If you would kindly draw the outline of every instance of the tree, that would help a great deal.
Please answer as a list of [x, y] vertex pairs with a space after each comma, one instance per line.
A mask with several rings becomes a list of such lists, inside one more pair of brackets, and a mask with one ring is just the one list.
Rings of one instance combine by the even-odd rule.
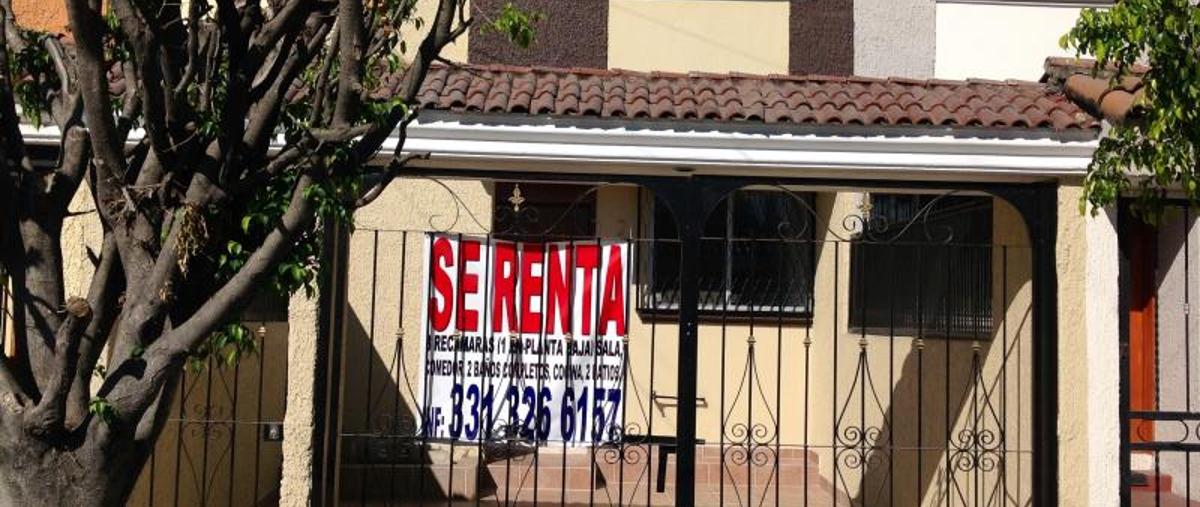
[[[463, 0], [441, 0], [430, 24], [414, 15], [416, 0], [203, 0], [186, 3], [162, 0], [65, 0], [72, 39], [21, 29], [7, 0], [0, 0], [0, 266], [11, 278], [18, 356], [0, 358], [0, 505], [124, 505], [164, 423], [178, 379], [189, 361], [216, 355], [229, 362], [253, 351], [254, 341], [235, 319], [262, 286], [285, 293], [315, 289], [322, 222], [345, 219], [380, 194], [416, 155], [401, 156], [407, 126], [417, 117], [411, 105], [427, 72], [443, 48], [467, 31], [474, 21]], [[103, 240], [87, 294], [66, 296], [60, 233], [73, 194], [86, 183], [103, 227]], [[52, 168], [35, 162], [21, 135], [22, 114], [27, 122], [55, 125], [61, 134], [59, 156]], [[484, 26], [502, 31], [520, 45], [532, 42], [532, 17], [508, 5]], [[385, 140], [395, 133], [401, 141], [384, 165], [371, 165]], [[417, 48], [407, 48], [400, 35], [409, 30], [428, 30]]]
[[1195, 0], [1121, 0], [1109, 9], [1084, 9], [1076, 25], [1062, 40], [1062, 45], [1096, 57], [1095, 73], [1108, 72], [1115, 84], [1129, 76], [1138, 63], [1149, 66], [1135, 78], [1140, 79], [1140, 95], [1128, 120], [1112, 125], [1110, 133], [1101, 140], [1085, 180], [1085, 199], [1093, 210], [1113, 203], [1126, 193], [1137, 192], [1141, 209], [1154, 216], [1162, 199], [1171, 190], [1178, 189], [1193, 203], [1200, 203], [1200, 110], [1196, 105], [1200, 103], [1200, 8]]

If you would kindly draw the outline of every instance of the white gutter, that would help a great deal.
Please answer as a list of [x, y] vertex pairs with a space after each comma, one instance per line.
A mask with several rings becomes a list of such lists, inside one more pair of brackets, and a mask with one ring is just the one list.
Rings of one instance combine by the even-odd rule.
[[[1002, 180], [1042, 180], [1084, 175], [1098, 142], [1088, 136], [1076, 136], [1075, 140], [1042, 136], [1022, 139], [989, 137], [1002, 131], [983, 131], [886, 128], [829, 128], [810, 132], [746, 131], [720, 130], [730, 125], [689, 122], [570, 122], [514, 116], [498, 118], [486, 116], [466, 117], [448, 113], [424, 112], [421, 120], [410, 125], [405, 153], [431, 152], [432, 158], [420, 165], [450, 172], [455, 169], [478, 171], [499, 170], [541, 172], [611, 172], [668, 175], [693, 174], [723, 174], [807, 177]], [[21, 125], [28, 143], [57, 145], [60, 139], [56, 128], [35, 129]], [[393, 136], [386, 141], [379, 154], [383, 160], [392, 153], [399, 138]], [[277, 139], [272, 148], [282, 148], [282, 139]]]
[[[723, 174], [807, 177], [1008, 180], [1041, 180], [1084, 175], [1098, 142], [1088, 136], [1073, 141], [1043, 137], [1027, 139], [964, 137], [964, 132], [912, 130], [910, 135], [896, 135], [904, 129], [858, 129], [862, 135], [832, 135], [840, 130], [832, 127], [820, 133], [735, 132], [701, 128], [685, 122], [638, 125], [595, 122], [582, 125], [547, 122], [517, 124], [485, 123], [444, 114], [423, 116], [421, 122], [412, 124], [404, 151], [410, 153], [429, 152], [434, 156], [423, 165], [444, 169], [507, 170], [566, 172], [628, 172], [650, 174], [678, 175], [680, 170], [696, 174]], [[392, 153], [396, 140], [391, 138], [382, 151]]]

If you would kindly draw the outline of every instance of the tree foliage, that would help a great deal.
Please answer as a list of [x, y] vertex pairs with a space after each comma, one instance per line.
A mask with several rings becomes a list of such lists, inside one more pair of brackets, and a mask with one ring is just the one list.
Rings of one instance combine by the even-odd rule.
[[1194, 203], [1200, 203], [1200, 78], [1200, 8], [1195, 0], [1121, 0], [1108, 9], [1084, 9], [1076, 25], [1062, 40], [1062, 45], [1095, 57], [1097, 71], [1114, 68], [1113, 82], [1127, 76], [1136, 63], [1150, 66], [1141, 77], [1145, 97], [1137, 104], [1138, 114], [1130, 120], [1113, 126], [1107, 136], [1101, 140], [1085, 181], [1085, 200], [1094, 209], [1111, 204], [1127, 192], [1140, 195], [1141, 209], [1153, 213], [1164, 196], [1177, 189]]
[[[11, 278], [18, 356], [0, 358], [0, 504], [123, 504], [164, 423], [180, 372], [211, 357], [228, 364], [256, 351], [253, 333], [237, 321], [240, 312], [260, 290], [314, 293], [320, 272], [322, 224], [337, 220], [350, 225], [353, 210], [372, 201], [420, 155], [402, 153], [408, 128], [420, 112], [411, 107], [430, 66], [441, 60], [440, 52], [477, 22], [463, 0], [438, 0], [430, 20], [417, 15], [417, 0], [105, 0], [65, 0], [72, 38], [21, 29], [7, 0], [0, 0], [0, 241], [0, 270]], [[61, 233], [71, 199], [82, 185], [87, 185], [104, 231], [87, 294], [67, 296]], [[537, 17], [510, 5], [481, 22], [521, 45], [532, 44]], [[56, 160], [39, 159], [26, 142], [27, 126], [60, 133]], [[400, 140], [392, 153], [379, 152], [390, 135]], [[418, 47], [407, 47], [411, 33], [420, 33]]]

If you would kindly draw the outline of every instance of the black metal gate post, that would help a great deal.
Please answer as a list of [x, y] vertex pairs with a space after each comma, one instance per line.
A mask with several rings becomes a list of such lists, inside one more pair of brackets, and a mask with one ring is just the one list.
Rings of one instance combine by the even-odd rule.
[[686, 179], [644, 182], [671, 211], [677, 223], [680, 245], [679, 280], [680, 293], [678, 319], [679, 332], [677, 389], [678, 397], [675, 497], [675, 506], [695, 506], [695, 474], [697, 438], [697, 386], [698, 364], [699, 288], [700, 267], [698, 262], [704, 225], [712, 211], [733, 191], [749, 183], [738, 179], [719, 179], [699, 177], [690, 177]]

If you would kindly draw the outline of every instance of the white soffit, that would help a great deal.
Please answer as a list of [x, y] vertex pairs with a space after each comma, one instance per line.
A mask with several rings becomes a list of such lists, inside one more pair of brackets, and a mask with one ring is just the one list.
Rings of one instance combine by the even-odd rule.
[[[1038, 130], [1007, 129], [999, 130], [928, 128], [837, 126], [799, 129], [795, 126], [750, 125], [742, 131], [728, 130], [732, 125], [689, 121], [673, 122], [649, 122], [581, 121], [510, 117], [498, 122], [496, 116], [462, 116], [446, 113], [426, 114], [410, 127], [405, 153], [429, 152], [433, 157], [421, 165], [446, 169], [550, 171], [557, 172], [630, 172], [646, 174], [678, 174], [681, 169], [694, 174], [720, 174], [818, 177], [936, 179], [956, 178], [1018, 180], [1043, 180], [1084, 174], [1097, 145], [1094, 132], [1055, 133]], [[390, 154], [396, 140], [391, 138], [382, 151]], [[1014, 133], [1029, 136], [1015, 139]]]
[[[687, 174], [806, 177], [995, 180], [1037, 181], [1084, 175], [1097, 144], [1094, 132], [1057, 133], [1034, 129], [955, 129], [928, 127], [900, 127], [753, 125], [690, 121], [662, 122], [560, 119], [488, 115], [470, 116], [428, 111], [410, 126], [404, 153], [431, 153], [431, 158], [414, 165], [442, 170], [602, 173], [611, 172], [683, 176]], [[21, 125], [27, 143], [57, 146], [60, 139], [57, 128]], [[379, 152], [380, 162], [386, 162], [399, 139], [393, 134]], [[276, 139], [272, 149], [282, 149], [282, 139]]]

